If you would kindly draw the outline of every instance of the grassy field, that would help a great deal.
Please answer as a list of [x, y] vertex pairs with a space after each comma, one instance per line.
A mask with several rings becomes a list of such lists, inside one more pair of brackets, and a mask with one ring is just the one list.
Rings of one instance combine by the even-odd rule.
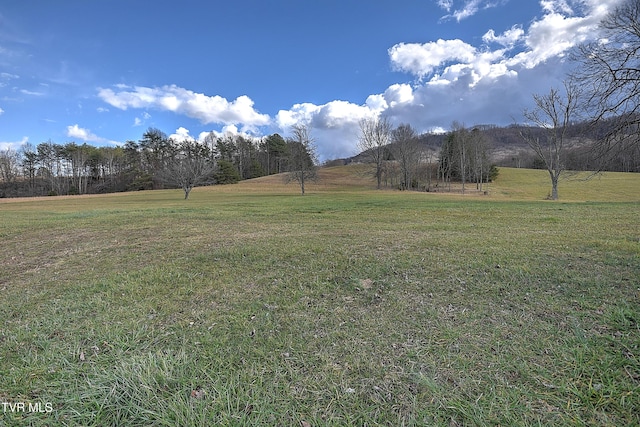
[[350, 167], [322, 170], [324, 180], [299, 197], [296, 187], [270, 177], [228, 186], [196, 188], [185, 202], [180, 190], [0, 201], [0, 404], [0, 426], [239, 425], [334, 426], [640, 425], [640, 175], [610, 174], [590, 180], [561, 183], [559, 202], [545, 201], [547, 182], [542, 172], [505, 169], [486, 195], [456, 195], [372, 190], [370, 180]]

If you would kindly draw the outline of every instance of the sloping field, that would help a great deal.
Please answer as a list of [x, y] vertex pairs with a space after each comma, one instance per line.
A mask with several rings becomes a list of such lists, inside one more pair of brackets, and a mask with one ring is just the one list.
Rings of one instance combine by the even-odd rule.
[[[586, 172], [580, 173], [567, 173], [561, 180], [559, 184], [559, 201], [640, 201], [640, 174], [612, 172], [606, 172], [594, 175]], [[496, 198], [501, 198], [525, 200], [540, 200], [548, 197], [551, 192], [551, 182], [547, 171], [540, 170], [505, 168], [500, 168], [500, 174], [495, 183], [489, 185], [490, 195]]]
[[637, 175], [608, 174], [597, 180], [560, 184], [560, 202], [546, 202], [546, 180], [531, 184], [538, 171], [502, 170], [498, 181], [489, 185], [489, 195], [458, 195], [374, 190], [372, 181], [355, 167], [323, 169], [322, 180], [301, 197], [295, 184], [284, 186], [280, 177], [268, 177], [228, 186], [196, 188], [186, 202], [180, 190], [0, 201], [0, 403], [0, 426], [228, 425], [233, 426], [291, 425], [295, 426], [640, 425], [640, 226]]
[[[570, 172], [563, 176], [559, 185], [560, 202], [567, 201], [620, 201], [640, 201], [640, 174], [612, 172], [594, 174], [586, 172], [576, 173]], [[465, 197], [487, 197], [493, 200], [545, 200], [551, 192], [551, 185], [548, 173], [542, 170], [507, 168], [500, 168], [500, 174], [494, 183], [484, 184], [482, 193], [476, 190], [475, 184], [467, 183]], [[351, 191], [376, 189], [371, 169], [365, 165], [350, 165], [320, 169], [320, 179], [317, 184], [309, 183], [307, 188], [311, 191]], [[285, 185], [280, 174], [242, 182], [238, 185], [245, 191], [274, 191], [295, 193], [300, 191], [295, 183]], [[461, 185], [455, 182], [452, 186], [454, 191], [449, 194], [443, 191], [438, 195], [461, 195]], [[237, 191], [232, 185], [226, 190]]]

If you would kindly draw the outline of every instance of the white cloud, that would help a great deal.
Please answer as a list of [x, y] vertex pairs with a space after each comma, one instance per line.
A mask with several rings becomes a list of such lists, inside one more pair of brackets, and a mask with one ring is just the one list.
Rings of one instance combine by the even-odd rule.
[[99, 88], [98, 96], [105, 102], [117, 108], [124, 110], [131, 108], [152, 108], [169, 111], [196, 119], [205, 124], [215, 123], [224, 124], [241, 124], [246, 129], [252, 129], [258, 126], [270, 124], [270, 117], [265, 114], [261, 114], [254, 109], [254, 102], [248, 97], [243, 95], [231, 102], [220, 96], [209, 96], [172, 85], [152, 88], [139, 86], [133, 87], [122, 85], [116, 85], [117, 90]]
[[387, 89], [384, 94], [384, 99], [389, 107], [392, 108], [400, 104], [411, 103], [414, 99], [413, 90], [410, 85], [406, 84], [394, 84]]
[[322, 106], [317, 111], [311, 125], [317, 128], [329, 129], [341, 127], [345, 125], [356, 124], [362, 119], [372, 115], [372, 111], [366, 106], [362, 106], [345, 101], [338, 100], [330, 102]]
[[443, 9], [448, 12], [449, 12], [453, 5], [453, 0], [437, 0], [437, 4]]
[[[5, 87], [9, 84], [10, 81], [14, 79], [18, 79], [20, 77], [17, 75], [11, 74], [9, 73], [4, 72], [0, 73], [0, 88]], [[2, 49], [0, 46], [0, 54], [2, 53]]]
[[[299, 123], [305, 123], [316, 129], [329, 129], [338, 128], [347, 125], [357, 124], [361, 119], [377, 114], [376, 110], [367, 105], [359, 105], [345, 101], [337, 100], [319, 106], [311, 103], [296, 104], [289, 110], [280, 110], [276, 116], [276, 122], [279, 128], [286, 131], [293, 125]], [[379, 97], [377, 103], [381, 103]]]
[[508, 48], [512, 47], [519, 41], [523, 38], [525, 32], [520, 26], [514, 25], [512, 28], [499, 35], [496, 35], [494, 30], [490, 29], [482, 38], [485, 43], [496, 43]]
[[5, 111], [1, 108], [0, 109], [0, 115], [2, 115]]
[[447, 133], [447, 130], [445, 128], [438, 126], [436, 126], [428, 130], [429, 133], [436, 134], [443, 134]]
[[19, 141], [7, 142], [0, 141], [0, 151], [9, 150], [9, 149], [18, 151], [17, 150], [22, 146], [23, 146], [29, 142], [29, 138], [25, 136]]
[[[446, 41], [440, 40], [436, 44], [395, 45], [390, 52], [390, 57], [394, 66], [410, 73], [421, 79], [431, 74], [430, 85], [445, 85], [458, 81], [466, 80], [471, 88], [485, 77], [494, 79], [503, 75], [511, 75], [516, 72], [509, 69], [504, 61], [505, 50], [481, 51], [459, 40]], [[411, 89], [408, 85], [404, 85], [405, 94], [411, 94], [407, 89]], [[393, 85], [388, 90], [395, 91], [399, 85]], [[441, 72], [435, 74], [436, 70]], [[448, 63], [446, 67], [441, 67]]]
[[[495, 79], [503, 75], [514, 76], [523, 68], [533, 68], [551, 58], [562, 57], [569, 49], [593, 36], [600, 21], [621, 0], [576, 0], [584, 16], [574, 16], [574, 10], [566, 0], [541, 0], [540, 5], [544, 15], [530, 25], [527, 31], [517, 24], [498, 36], [492, 28], [482, 36], [483, 43], [501, 45], [502, 49], [479, 49], [459, 39], [423, 43], [397, 44], [388, 50], [392, 68], [409, 73], [420, 79], [431, 76], [430, 85], [446, 85], [453, 82], [467, 80], [472, 87], [484, 78]], [[496, 6], [497, 2], [468, 1], [463, 5], [467, 8]], [[514, 56], [509, 53], [517, 48], [521, 48]]]
[[44, 94], [45, 93], [33, 91], [22, 89], [19, 91], [23, 94], [33, 96], [43, 96]]
[[18, 75], [3, 72], [1, 73], [0, 74], [0, 78], [3, 79], [8, 80], [20, 78], [19, 77]]
[[476, 14], [478, 10], [482, 0], [471, 0], [467, 1], [463, 8], [458, 10], [454, 11], [453, 16], [457, 21], [460, 21]]
[[620, 0], [587, 0], [581, 3], [585, 9], [585, 16], [566, 16], [574, 13], [565, 0], [544, 0], [540, 2], [541, 6], [546, 13], [541, 19], [532, 23], [525, 37], [526, 50], [516, 55], [508, 61], [510, 66], [521, 65], [528, 68], [534, 67], [550, 58], [564, 56], [568, 50], [581, 43], [594, 37], [597, 32], [598, 24], [615, 6]]
[[[444, 16], [443, 19], [452, 18], [459, 22], [476, 14], [481, 10], [487, 9], [499, 6], [501, 4], [505, 3], [510, 0], [463, 0], [461, 5], [448, 15]], [[455, 0], [437, 0], [436, 3], [444, 10], [449, 13], [454, 8]]]
[[388, 105], [385, 99], [383, 94], [374, 94], [376, 95], [371, 95], [367, 97], [365, 104], [369, 109], [375, 112], [380, 112], [388, 108]]
[[551, 14], [558, 13], [562, 13], [570, 15], [573, 14], [573, 10], [565, 0], [541, 0], [540, 4], [543, 10], [544, 11]]
[[235, 125], [228, 125], [223, 127], [221, 132], [219, 133], [222, 135], [236, 135], [241, 134], [238, 129]]
[[[279, 111], [275, 120], [277, 125], [285, 137], [293, 124], [305, 123], [310, 126], [315, 139], [320, 160], [349, 156], [357, 154], [357, 142], [359, 130], [359, 122], [365, 118], [378, 116], [384, 114], [392, 118], [397, 124], [401, 122], [418, 123], [424, 119], [412, 116], [416, 111], [424, 112], [424, 99], [418, 99], [411, 85], [405, 84], [392, 84], [381, 94], [375, 94], [368, 96], [364, 105], [339, 100], [320, 105], [309, 103], [294, 104], [291, 109]], [[421, 127], [419, 131], [427, 131], [430, 129]]]
[[458, 39], [452, 40], [443, 40], [441, 39], [435, 42], [430, 42], [422, 44], [416, 43], [399, 43], [387, 50], [393, 67], [397, 70], [411, 73], [419, 77], [423, 77], [432, 73], [439, 67], [444, 64], [449, 62], [458, 61], [468, 62], [472, 61], [476, 54], [476, 48]]
[[[561, 61], [567, 50], [580, 42], [596, 36], [598, 23], [620, 0], [582, 0], [574, 2], [559, 0], [539, 2], [543, 15], [526, 28], [516, 25], [500, 35], [489, 29], [481, 39], [487, 45], [484, 49], [476, 48], [458, 40], [452, 41], [438, 41], [443, 46], [450, 46], [447, 42], [455, 42], [448, 57], [431, 48], [432, 44], [415, 45], [413, 50], [404, 50], [405, 56], [401, 61], [390, 53], [390, 60], [393, 65], [426, 81], [413, 88], [414, 100], [404, 106], [388, 109], [383, 113], [399, 120], [407, 120], [421, 130], [447, 128], [454, 118], [469, 125], [484, 123], [508, 124], [517, 118], [524, 107], [530, 103], [532, 93], [541, 93], [565, 78], [566, 65]], [[429, 62], [423, 62], [423, 56], [433, 51]], [[499, 49], [492, 49], [491, 44], [500, 45]], [[547, 78], [540, 79], [541, 74]]]
[[[391, 118], [394, 123], [409, 122], [420, 132], [431, 131], [441, 131], [449, 126], [454, 119], [469, 125], [488, 123], [507, 124], [517, 119], [518, 111], [531, 102], [531, 94], [544, 91], [564, 78], [565, 69], [561, 56], [578, 42], [594, 36], [598, 21], [612, 9], [617, 0], [608, 0], [608, 7], [602, 7], [602, 0], [587, 0], [583, 3], [582, 16], [567, 16], [554, 12], [548, 12], [549, 4], [540, 4], [545, 14], [526, 29], [517, 25], [498, 35], [491, 29], [484, 34], [483, 41], [486, 45], [497, 44], [500, 49], [479, 49], [460, 40], [443, 40], [421, 44], [399, 44], [389, 50], [390, 61], [395, 68], [410, 73], [420, 80], [405, 94], [411, 94], [404, 103], [393, 103], [397, 85], [389, 86], [384, 96], [372, 95], [368, 101], [373, 105], [386, 107], [382, 113]], [[566, 2], [557, 2], [551, 10], [569, 12]], [[540, 79], [541, 74], [547, 78]]]
[[197, 141], [202, 142], [204, 141], [206, 137], [212, 133], [213, 132], [209, 132], [203, 131], [204, 132], [200, 132], [200, 134], [198, 136]]
[[193, 141], [196, 139], [190, 135], [189, 130], [183, 127], [179, 127], [174, 134], [172, 134], [168, 137], [170, 138], [177, 142], [189, 141]]
[[73, 138], [77, 138], [86, 141], [93, 141], [97, 139], [97, 135], [91, 134], [87, 129], [81, 128], [77, 124], [67, 127], [67, 136]]
[[294, 104], [290, 110], [280, 110], [276, 116], [276, 124], [282, 129], [286, 129], [298, 123], [309, 123], [315, 112], [322, 108], [310, 103]]
[[134, 123], [133, 125], [134, 127], [141, 126], [148, 120], [152, 117], [151, 116], [148, 112], [143, 112], [141, 115], [141, 117], [135, 117], [134, 119]]
[[287, 135], [292, 125], [299, 123], [307, 123], [311, 128], [312, 134], [316, 141], [318, 155], [321, 161], [323, 160], [356, 154], [356, 143], [360, 120], [378, 115], [381, 110], [389, 106], [383, 94], [369, 96], [365, 105], [361, 105], [339, 100], [320, 105], [308, 103], [296, 104], [289, 110], [280, 110], [276, 116], [276, 123], [283, 135]]
[[[206, 137], [212, 134], [214, 137], [237, 136], [241, 136], [247, 139], [256, 139], [257, 137], [250, 133], [244, 132], [238, 129], [235, 125], [231, 124], [222, 127], [221, 131], [214, 130], [206, 132], [200, 132], [197, 139], [198, 142], [204, 142]], [[186, 130], [187, 134], [190, 131]]]
[[109, 140], [105, 138], [100, 137], [93, 133], [88, 129], [80, 127], [77, 123], [73, 125], [67, 126], [67, 130], [66, 134], [68, 137], [81, 140], [85, 142], [91, 142], [104, 144], [104, 143], [117, 145], [119, 142]]

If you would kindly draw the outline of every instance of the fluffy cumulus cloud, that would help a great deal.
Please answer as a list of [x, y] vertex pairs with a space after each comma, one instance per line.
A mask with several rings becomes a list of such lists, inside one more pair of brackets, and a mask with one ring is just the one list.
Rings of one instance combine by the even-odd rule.
[[508, 63], [514, 66], [521, 65], [528, 68], [532, 68], [551, 58], [564, 56], [569, 49], [591, 38], [596, 34], [599, 23], [621, 0], [587, 0], [576, 3], [583, 11], [583, 15], [577, 15], [565, 0], [546, 0], [539, 2], [545, 13], [542, 18], [532, 23], [527, 34], [524, 38], [526, 46], [525, 50], [515, 55]]
[[88, 129], [80, 127], [78, 124], [67, 126], [66, 135], [71, 138], [79, 140], [85, 142], [90, 142], [102, 144], [111, 144], [116, 145], [119, 143], [115, 141], [111, 141], [106, 138], [101, 137], [93, 133]]
[[25, 136], [19, 141], [0, 141], [0, 151], [11, 150], [17, 150], [21, 147], [25, 145], [29, 142], [29, 138]]
[[[475, 47], [461, 40], [440, 40], [424, 43], [399, 43], [389, 49], [389, 58], [394, 69], [411, 74], [420, 79], [431, 76], [431, 83], [448, 83], [468, 76], [472, 85], [484, 78], [494, 79], [506, 75], [516, 75], [519, 69], [535, 67], [550, 59], [561, 57], [571, 48], [593, 36], [596, 32], [598, 22], [618, 4], [621, 0], [543, 0], [539, 3], [543, 14], [541, 18], [532, 22], [527, 30], [518, 25], [500, 34], [496, 34], [495, 30], [489, 28], [482, 37], [485, 47]], [[497, 5], [497, 1], [492, 2], [476, 0], [464, 2], [462, 9], [474, 10], [480, 7], [484, 8]], [[454, 7], [454, 1], [439, 1], [440, 6], [448, 10]], [[491, 50], [497, 44], [499, 48]]]
[[67, 136], [71, 138], [75, 138], [79, 139], [83, 141], [98, 141], [100, 138], [96, 135], [92, 133], [87, 129], [79, 127], [78, 123], [67, 127], [67, 133], [66, 131]]
[[[495, 81], [506, 76], [516, 78], [523, 69], [531, 69], [550, 60], [555, 60], [564, 56], [569, 49], [593, 36], [596, 32], [598, 22], [621, 0], [583, 0], [572, 2], [565, 0], [543, 0], [539, 3], [544, 16], [530, 24], [526, 30], [518, 24], [498, 35], [493, 29], [488, 29], [482, 37], [485, 46], [475, 47], [461, 40], [442, 40], [424, 43], [401, 43], [389, 48], [389, 56], [392, 66], [397, 70], [411, 74], [420, 80], [430, 77], [426, 85], [431, 87], [459, 82], [466, 82], [472, 90], [479, 82]], [[464, 7], [471, 9], [493, 5], [498, 2], [466, 1]], [[444, 2], [440, 1], [440, 5], [447, 10], [454, 7], [454, 1]]]
[[318, 155], [321, 160], [346, 156], [356, 154], [355, 148], [360, 120], [367, 117], [372, 117], [379, 113], [379, 107], [386, 108], [387, 104], [381, 96], [375, 101], [370, 97], [371, 104], [360, 105], [340, 100], [333, 101], [322, 105], [307, 103], [295, 104], [290, 110], [282, 110], [277, 113], [275, 121], [280, 131], [286, 135], [292, 126], [299, 123], [307, 124], [312, 128], [312, 132], [317, 144]]
[[169, 138], [173, 139], [173, 140], [178, 142], [189, 141], [194, 141], [195, 139], [194, 137], [190, 135], [190, 131], [187, 129], [183, 127], [179, 127], [175, 132], [174, 134], [169, 135]]
[[372, 113], [368, 107], [358, 105], [345, 101], [332, 101], [322, 106], [315, 114], [311, 124], [316, 128], [333, 129], [342, 127], [346, 125], [357, 123], [362, 119], [371, 115]]
[[360, 120], [376, 117], [383, 113], [387, 114], [391, 111], [398, 111], [404, 107], [412, 105], [414, 101], [413, 88], [407, 84], [393, 84], [384, 93], [370, 95], [363, 105], [340, 100], [334, 101], [321, 105], [317, 105], [309, 103], [295, 104], [291, 109], [279, 111], [275, 119], [276, 125], [285, 136], [292, 126], [299, 123], [310, 125], [317, 143], [318, 153], [321, 160], [347, 156], [357, 154], [357, 143]]
[[541, 6], [544, 11], [551, 14], [560, 13], [569, 14], [573, 14], [573, 10], [565, 0], [541, 0], [540, 3]]
[[251, 140], [258, 140], [262, 138], [255, 135], [252, 131], [251, 133], [240, 130], [234, 124], [223, 126], [220, 131], [216, 130], [206, 131], [200, 132], [197, 138], [195, 138], [190, 135], [190, 131], [184, 128], [179, 128], [175, 134], [171, 135], [172, 138], [178, 138], [183, 137], [183, 139], [194, 139], [201, 143], [205, 143], [208, 138], [219, 138], [241, 136], [244, 138]]
[[254, 135], [241, 131], [234, 125], [226, 125], [219, 131], [216, 130], [200, 132], [197, 137], [191, 136], [190, 130], [184, 127], [180, 127], [172, 134], [168, 137], [178, 142], [187, 141], [196, 141], [201, 143], [205, 142], [207, 138], [212, 136], [216, 138], [228, 136], [241, 136], [248, 139], [260, 139]]
[[496, 35], [494, 30], [492, 28], [483, 35], [482, 40], [487, 44], [496, 43], [501, 45], [504, 47], [511, 48], [522, 39], [526, 32], [518, 25], [514, 25], [512, 28], [506, 31], [500, 35]]
[[359, 105], [345, 101], [337, 100], [319, 106], [314, 104], [309, 103], [295, 104], [291, 109], [279, 111], [276, 116], [276, 122], [280, 129], [285, 130], [298, 123], [305, 123], [316, 129], [333, 129], [355, 124], [357, 125], [361, 119], [375, 115], [376, 111], [367, 105]]
[[[506, 55], [507, 48], [493, 50], [487, 49], [481, 50], [460, 40], [437, 40], [439, 41], [422, 44], [398, 44], [389, 49], [389, 55], [392, 65], [395, 69], [409, 73], [422, 80], [431, 75], [429, 85], [448, 84], [460, 80], [468, 81], [471, 87], [484, 78], [495, 78], [505, 75], [514, 75], [514, 71], [508, 68]], [[509, 46], [513, 46], [522, 36], [522, 30], [512, 29], [498, 36], [491, 30], [485, 34], [483, 40]]]
[[173, 85], [168, 85], [160, 87], [148, 87], [119, 85], [114, 88], [100, 88], [97, 95], [105, 102], [117, 108], [125, 110], [129, 108], [148, 109], [154, 109], [169, 111], [199, 120], [203, 124], [240, 124], [246, 128], [253, 128], [269, 124], [270, 117], [255, 110], [253, 101], [247, 96], [241, 96], [231, 102], [217, 95], [211, 96], [189, 90]]
[[443, 40], [441, 39], [435, 42], [428, 42], [423, 44], [415, 43], [399, 43], [390, 48], [388, 52], [392, 65], [396, 70], [410, 73], [420, 77], [428, 75], [432, 73], [443, 64], [456, 61], [467, 62], [472, 61], [476, 54], [476, 48], [460, 40]]
[[414, 101], [413, 89], [410, 85], [406, 84], [394, 84], [389, 87], [384, 93], [383, 98], [386, 104], [389, 108], [393, 108], [400, 105], [411, 103]]
[[317, 111], [318, 111], [323, 107], [310, 103], [301, 103], [293, 105], [289, 110], [280, 110], [276, 116], [276, 123], [280, 129], [287, 129], [298, 123], [309, 123]]

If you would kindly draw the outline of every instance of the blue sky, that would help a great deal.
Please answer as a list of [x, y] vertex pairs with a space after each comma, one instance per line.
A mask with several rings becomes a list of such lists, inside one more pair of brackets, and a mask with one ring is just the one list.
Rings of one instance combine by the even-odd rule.
[[0, 3], [0, 150], [48, 141], [111, 145], [140, 139], [147, 128], [155, 127], [176, 138], [203, 138], [207, 133], [241, 133], [255, 138], [277, 132], [286, 137], [292, 124], [303, 122], [310, 125], [321, 160], [357, 154], [358, 122], [365, 117], [388, 116], [394, 124], [409, 123], [420, 132], [447, 130], [454, 120], [469, 126], [479, 124], [507, 125], [521, 119], [523, 109], [531, 106], [532, 95], [558, 87], [571, 64], [565, 56], [574, 44], [597, 37], [597, 22], [621, 0], [235, 0], [231, 1], [71, 0], [11, 0]]

